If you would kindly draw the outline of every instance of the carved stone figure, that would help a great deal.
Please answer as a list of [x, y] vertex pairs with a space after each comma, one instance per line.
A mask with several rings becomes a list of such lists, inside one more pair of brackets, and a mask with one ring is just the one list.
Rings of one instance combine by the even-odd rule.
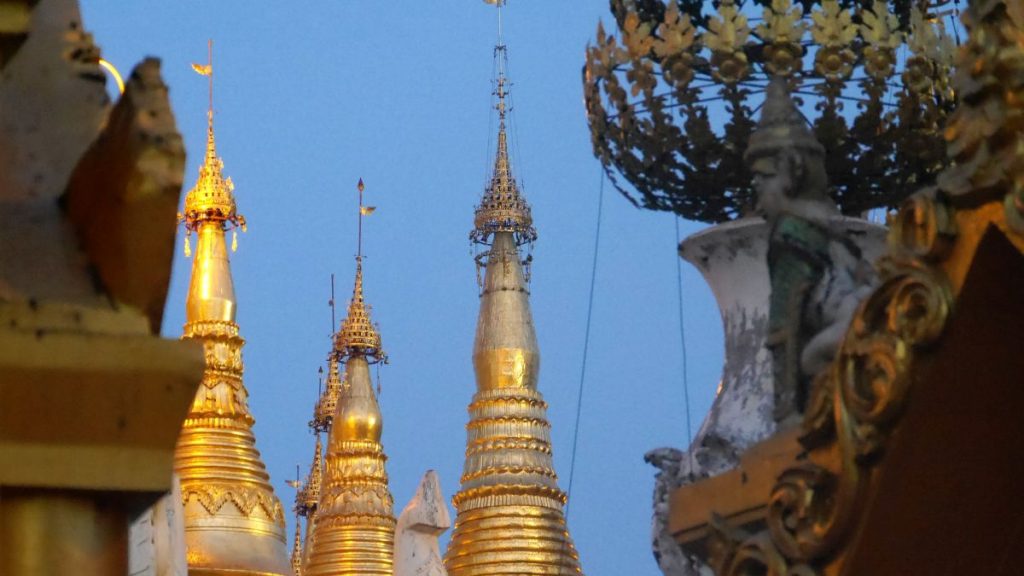
[[413, 498], [399, 516], [395, 530], [394, 559], [394, 576], [448, 576], [439, 551], [438, 537], [452, 525], [448, 510], [441, 492], [438, 477], [435, 471], [429, 470], [425, 474]]
[[774, 383], [774, 419], [782, 423], [794, 422], [803, 410], [810, 381], [829, 362], [857, 304], [874, 282], [874, 274], [855, 242], [831, 225], [839, 211], [829, 196], [823, 147], [816, 139], [790, 97], [784, 79], [778, 78], [770, 82], [758, 129], [751, 137], [745, 158], [753, 174], [759, 209], [769, 223], [770, 232], [767, 258], [771, 285], [767, 345], [772, 352]]
[[[666, 576], [711, 575], [709, 567], [683, 553], [667, 529], [671, 494], [680, 487], [734, 469], [745, 451], [797, 417], [800, 408], [802, 388], [794, 384], [787, 388], [779, 373], [798, 376], [805, 385], [831, 359], [855, 308], [874, 280], [870, 263], [884, 248], [884, 229], [867, 221], [840, 216], [829, 198], [824, 168], [824, 151], [789, 98], [784, 83], [776, 83], [769, 90], [759, 128], [750, 142], [748, 155], [760, 194], [758, 215], [751, 215], [698, 232], [680, 244], [680, 256], [698, 268], [713, 291], [722, 315], [725, 340], [725, 365], [713, 405], [686, 452], [664, 447], [647, 453], [646, 460], [659, 469], [655, 482], [652, 523], [654, 556]], [[798, 328], [793, 338], [786, 340], [791, 328]]]

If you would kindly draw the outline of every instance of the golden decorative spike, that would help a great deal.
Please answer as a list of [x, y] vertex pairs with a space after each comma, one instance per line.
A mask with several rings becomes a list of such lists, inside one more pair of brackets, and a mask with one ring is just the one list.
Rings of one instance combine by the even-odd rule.
[[291, 556], [291, 565], [294, 576], [302, 576], [302, 549], [301, 530], [300, 515], [296, 511], [295, 518], [295, 526], [294, 541]]
[[545, 401], [537, 389], [539, 353], [531, 315], [524, 266], [518, 248], [525, 235], [535, 236], [526, 202], [518, 195], [508, 166], [503, 113], [503, 77], [499, 71], [499, 144], [494, 176], [476, 215], [473, 239], [481, 243], [490, 240], [490, 250], [481, 262], [486, 264], [473, 357], [478, 389], [469, 408], [466, 457], [460, 490], [453, 500], [458, 515], [444, 560], [449, 576], [474, 576], [486, 574], [581, 574], [578, 554], [570, 538], [564, 516], [566, 494], [559, 489], [553, 463]]
[[314, 418], [310, 425], [317, 432], [328, 432], [332, 423], [344, 379], [340, 373], [338, 360], [333, 353], [329, 359], [328, 377], [326, 386], [316, 404]]
[[305, 508], [309, 517], [315, 515], [320, 496], [321, 489], [323, 462], [323, 452], [320, 434], [316, 434], [315, 448], [314, 457], [304, 487], [303, 495]]
[[361, 262], [358, 258], [355, 289], [347, 318], [338, 334], [335, 356], [347, 359], [344, 382], [341, 386], [335, 415], [330, 429], [323, 483], [312, 539], [312, 548], [303, 572], [307, 576], [338, 575], [391, 575], [395, 520], [385, 467], [386, 457], [381, 444], [382, 418], [369, 373], [369, 361], [379, 362], [386, 358], [380, 350], [380, 337], [370, 324], [363, 299]]
[[187, 302], [183, 339], [200, 342], [205, 349], [206, 367], [203, 379], [182, 429], [175, 456], [175, 471], [180, 475], [185, 514], [187, 556], [190, 571], [206, 574], [228, 573], [289, 574], [283, 508], [269, 482], [269, 476], [256, 447], [252, 427], [254, 422], [247, 405], [248, 392], [243, 384], [242, 339], [235, 321], [236, 303], [225, 237], [225, 226], [241, 224], [242, 218], [236, 214], [232, 185], [221, 176], [222, 163], [215, 153], [211, 108], [206, 155], [196, 186], [188, 193], [183, 220], [187, 229], [196, 233], [197, 241]]

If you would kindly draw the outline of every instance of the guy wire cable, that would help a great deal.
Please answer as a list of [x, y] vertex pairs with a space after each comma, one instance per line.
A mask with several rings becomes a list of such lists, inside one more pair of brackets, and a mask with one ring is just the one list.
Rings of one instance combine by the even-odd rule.
[[605, 177], [604, 169], [602, 166], [598, 198], [597, 217], [589, 294], [585, 329], [585, 333], [577, 400], [572, 449], [571, 453], [569, 477], [566, 491], [567, 499], [565, 510], [566, 522], [568, 522], [572, 500], [571, 496], [573, 485], [580, 426], [582, 404], [592, 316], [600, 235], [603, 204], [603, 196]]

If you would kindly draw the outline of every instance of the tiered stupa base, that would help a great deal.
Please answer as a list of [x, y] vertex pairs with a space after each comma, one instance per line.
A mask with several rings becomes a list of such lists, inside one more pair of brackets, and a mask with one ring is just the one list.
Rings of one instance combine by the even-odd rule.
[[474, 510], [460, 512], [453, 534], [446, 563], [449, 576], [576, 575], [581, 574], [577, 552], [568, 533], [561, 507], [551, 508], [526, 503], [538, 498], [510, 495], [501, 499], [511, 502], [525, 502], [517, 505], [490, 506]]
[[368, 526], [364, 518], [356, 525], [333, 525], [329, 530], [324, 527], [317, 531], [316, 554], [310, 557], [303, 576], [392, 576], [392, 554], [394, 538], [394, 522], [389, 525]]

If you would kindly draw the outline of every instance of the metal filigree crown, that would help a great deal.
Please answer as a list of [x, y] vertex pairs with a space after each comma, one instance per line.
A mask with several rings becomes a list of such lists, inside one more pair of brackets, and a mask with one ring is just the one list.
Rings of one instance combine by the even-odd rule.
[[[755, 205], [751, 176], [742, 157], [755, 126], [754, 117], [771, 78], [784, 78], [809, 119], [816, 138], [824, 147], [832, 196], [845, 214], [858, 214], [875, 207], [894, 205], [922, 185], [928, 185], [948, 162], [941, 130], [956, 101], [950, 82], [954, 46], [943, 20], [955, 21], [957, 9], [944, 2], [913, 0], [902, 2], [843, 0], [755, 0], [722, 0], [716, 4], [695, 0], [611, 0], [619, 37], [598, 26], [596, 44], [587, 48], [584, 93], [594, 150], [617, 188], [638, 207], [672, 211], [694, 221], [719, 222], [743, 215]], [[617, 176], [629, 182], [631, 189], [624, 187]]]
[[363, 295], [363, 280], [361, 262], [361, 256], [357, 260], [356, 280], [352, 299], [348, 308], [347, 316], [335, 338], [335, 352], [339, 361], [354, 356], [364, 356], [369, 363], [387, 362], [387, 356], [381, 346], [381, 336], [371, 321], [368, 307], [365, 303]]
[[183, 213], [178, 216], [189, 232], [195, 231], [202, 222], [222, 222], [227, 227], [240, 227], [244, 230], [246, 226], [245, 218], [237, 213], [236, 202], [233, 194], [234, 185], [230, 178], [223, 177], [223, 161], [217, 157], [211, 111], [209, 125], [206, 152], [203, 164], [199, 167], [199, 177], [195, 185], [186, 195]]
[[535, 241], [537, 234], [532, 225], [532, 216], [530, 206], [520, 193], [512, 173], [508, 156], [506, 130], [503, 118], [499, 130], [497, 152], [492, 179], [475, 211], [474, 228], [470, 236], [475, 243], [488, 244], [494, 233], [501, 232], [511, 232], [515, 234], [518, 244]]

